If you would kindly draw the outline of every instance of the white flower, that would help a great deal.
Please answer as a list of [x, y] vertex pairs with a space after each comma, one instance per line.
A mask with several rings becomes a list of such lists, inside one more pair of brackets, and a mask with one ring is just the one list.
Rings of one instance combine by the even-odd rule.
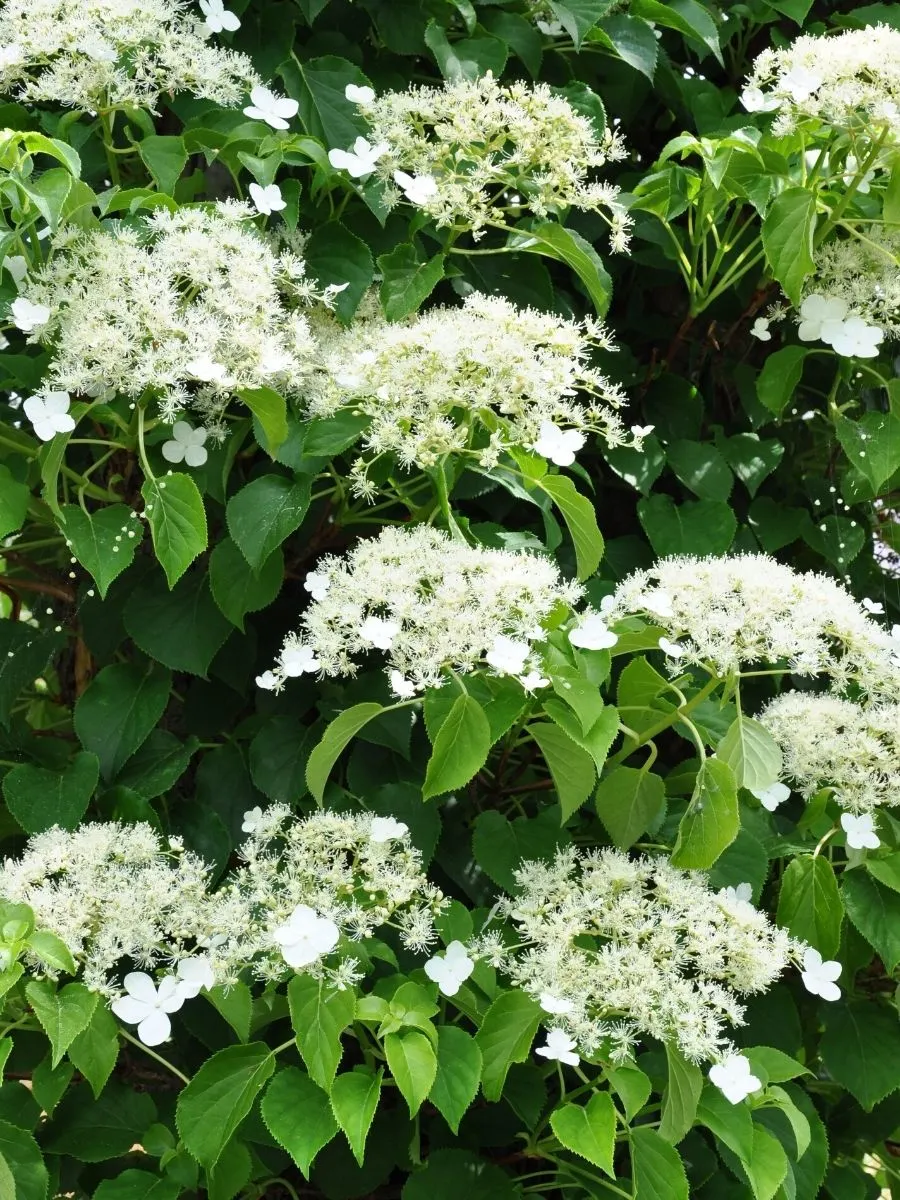
[[779, 780], [763, 789], [749, 789], [767, 811], [774, 812], [778, 806], [790, 797], [790, 788]]
[[575, 1006], [572, 1001], [564, 998], [557, 997], [548, 992], [541, 992], [539, 999], [539, 1004], [543, 1011], [553, 1015], [566, 1014], [570, 1013], [574, 1010]]
[[670, 594], [658, 588], [646, 594], [643, 598], [643, 604], [646, 611], [654, 616], [662, 618], [670, 618], [674, 616], [673, 602]]
[[297, 114], [299, 105], [297, 101], [279, 96], [264, 86], [254, 86], [250, 92], [251, 104], [243, 109], [243, 114], [253, 119], [263, 121], [273, 128], [279, 130], [289, 129], [289, 120]]
[[883, 615], [885, 610], [883, 604], [867, 597], [863, 597], [860, 602], [863, 608], [869, 613], [873, 615]]
[[305, 673], [313, 673], [319, 670], [320, 663], [311, 647], [300, 644], [292, 644], [284, 647], [279, 657], [279, 662], [282, 673], [288, 677], [298, 677]]
[[474, 969], [474, 962], [468, 955], [462, 942], [455, 940], [448, 945], [444, 955], [436, 955], [423, 964], [426, 975], [437, 984], [442, 994], [449, 996], [455, 995], [464, 981], [468, 979]]
[[3, 259], [2, 266], [8, 271], [14, 282], [18, 286], [23, 280], [28, 272], [28, 263], [24, 256], [20, 255], [12, 255]]
[[832, 335], [838, 329], [849, 310], [848, 303], [839, 297], [828, 297], [818, 294], [811, 294], [802, 301], [800, 308], [801, 322], [798, 329], [798, 337], [803, 341], [822, 340], [829, 344]]
[[254, 206], [261, 215], [270, 215], [274, 212], [282, 211], [286, 206], [286, 202], [283, 197], [279, 186], [275, 183], [263, 187], [254, 182], [249, 185], [249, 193]]
[[24, 297], [19, 297], [10, 305], [10, 315], [15, 326], [22, 331], [28, 333], [46, 324], [51, 314], [50, 308], [43, 304], [33, 302]]
[[21, 47], [14, 42], [0, 48], [0, 70], [4, 70], [21, 62], [23, 58], [23, 52]]
[[541, 671], [534, 670], [520, 677], [519, 681], [525, 690], [529, 693], [531, 693], [538, 689], [549, 686], [550, 680], [542, 676]]
[[203, 989], [210, 990], [215, 986], [215, 976], [210, 958], [206, 955], [199, 955], [179, 960], [176, 970], [178, 992], [185, 1000], [195, 998]]
[[535, 1053], [551, 1060], [555, 1060], [576, 1067], [580, 1061], [579, 1055], [574, 1052], [577, 1041], [560, 1029], [550, 1029], [547, 1033], [547, 1043], [542, 1047], [536, 1048]]
[[538, 18], [535, 23], [540, 32], [549, 37], [561, 37], [565, 32], [564, 26], [558, 21], [548, 21]]
[[837, 353], [843, 356], [869, 358], [878, 356], [878, 348], [884, 337], [884, 331], [877, 326], [869, 324], [861, 317], [852, 316], [839, 323], [837, 327], [830, 331], [828, 342]]
[[714, 1065], [709, 1072], [709, 1079], [723, 1094], [730, 1103], [735, 1104], [741, 1103], [746, 1097], [762, 1088], [762, 1081], [751, 1072], [750, 1062], [744, 1055], [733, 1053], [726, 1056], [721, 1062]]
[[756, 319], [751, 329], [751, 335], [762, 341], [767, 341], [771, 340], [772, 335], [769, 330], [769, 321], [762, 317]]
[[185, 998], [179, 989], [178, 980], [173, 976], [164, 977], [157, 988], [151, 976], [144, 972], [131, 972], [124, 977], [123, 985], [127, 995], [112, 1002], [111, 1009], [124, 1023], [138, 1026], [138, 1037], [145, 1045], [156, 1046], [167, 1040], [171, 1032], [171, 1023], [167, 1014], [174, 1013], [182, 1007]]
[[234, 32], [240, 28], [241, 23], [237, 15], [225, 9], [222, 0], [199, 0], [199, 5], [205, 17], [205, 23], [211, 32], [218, 33], [225, 31]]
[[32, 396], [25, 400], [22, 407], [26, 416], [32, 423], [36, 436], [42, 441], [50, 441], [58, 433], [71, 432], [75, 427], [75, 420], [69, 415], [70, 399], [68, 392], [60, 391], [53, 391], [40, 396]]
[[373, 817], [371, 825], [370, 839], [373, 843], [380, 844], [405, 837], [409, 831], [408, 826], [392, 817]]
[[264, 690], [276, 690], [278, 683], [277, 677], [271, 670], [267, 670], [255, 678], [256, 685]]
[[335, 948], [339, 940], [340, 930], [334, 921], [317, 913], [314, 909], [301, 903], [294, 909], [289, 920], [272, 931], [272, 937], [282, 947], [281, 951], [286, 963], [291, 967], [298, 968], [310, 965]]
[[655, 425], [652, 424], [644, 426], [636, 425], [631, 426], [630, 430], [636, 439], [642, 439], [652, 433], [655, 428]]
[[252, 834], [261, 826], [263, 819], [263, 812], [260, 806], [255, 806], [254, 808], [243, 813], [243, 822], [241, 828], [243, 832]]
[[837, 1001], [840, 997], [840, 989], [835, 982], [841, 973], [841, 964], [833, 960], [823, 961], [821, 954], [813, 948], [808, 948], [804, 954], [801, 978], [805, 987], [811, 994], [816, 995], [827, 1001]]
[[390, 650], [392, 643], [401, 630], [401, 626], [399, 622], [374, 616], [369, 616], [364, 620], [359, 629], [359, 635], [362, 640], [381, 650]]
[[400, 186], [409, 202], [420, 207], [427, 204], [428, 200], [438, 193], [437, 181], [431, 175], [418, 175], [412, 176], [400, 170], [395, 170], [393, 176], [396, 183]]
[[676, 659], [682, 657], [685, 652], [685, 648], [679, 643], [671, 641], [665, 637], [660, 637], [658, 641], [658, 646], [668, 657]]
[[216, 361], [208, 353], [204, 353], [191, 360], [186, 364], [186, 371], [195, 378], [203, 382], [212, 383], [221, 383], [225, 381], [227, 376], [227, 370], [224, 365]]
[[740, 102], [748, 112], [768, 112], [773, 111], [779, 107], [780, 101], [777, 96], [764, 93], [759, 87], [747, 87], [741, 95]]
[[748, 882], [744, 882], [734, 886], [730, 886], [720, 889], [718, 894], [727, 900], [735, 904], [744, 903], [752, 903], [752, 885]]
[[486, 662], [500, 674], [521, 675], [524, 669], [525, 663], [531, 651], [527, 642], [519, 641], [504, 635], [499, 635], [494, 640], [492, 647], [485, 655]]
[[881, 843], [875, 829], [873, 816], [870, 812], [858, 816], [848, 813], [842, 813], [840, 820], [841, 826], [845, 832], [847, 845], [854, 849], [877, 849]]
[[[843, 176], [844, 185], [849, 187], [853, 182], [856, 177], [859, 165], [856, 157], [852, 154], [848, 154], [845, 161], [845, 172]], [[867, 195], [870, 191], [870, 183], [877, 173], [877, 169], [873, 167], [865, 172], [859, 182], [857, 189], [858, 193]]]
[[328, 593], [331, 584], [330, 577], [324, 573], [313, 572], [308, 572], [305, 578], [303, 586], [306, 591], [309, 592], [314, 601], [322, 601]]
[[378, 160], [388, 152], [389, 146], [385, 141], [372, 146], [364, 137], [358, 137], [355, 141], [351, 150], [331, 149], [328, 154], [329, 161], [336, 170], [345, 170], [354, 178], [362, 178], [371, 174], [375, 169]]
[[389, 673], [389, 682], [392, 693], [401, 699], [411, 699], [416, 693], [416, 688], [415, 683], [408, 679], [399, 671], [392, 669]]
[[369, 86], [363, 85], [347, 84], [344, 91], [345, 98], [352, 103], [361, 105], [371, 103], [375, 98], [376, 92]]
[[589, 611], [575, 628], [569, 631], [568, 636], [570, 643], [576, 647], [593, 650], [598, 650], [610, 648], [618, 642], [618, 636], [609, 629], [602, 615]]
[[584, 445], [586, 436], [576, 429], [562, 430], [552, 422], [541, 421], [539, 435], [532, 448], [538, 454], [559, 466], [569, 466], [575, 462], [576, 454]]
[[823, 81], [822, 76], [798, 63], [781, 75], [778, 84], [780, 90], [788, 92], [791, 96], [795, 103], [801, 104], [822, 86]]
[[186, 421], [176, 421], [172, 428], [173, 438], [162, 445], [161, 452], [166, 461], [175, 464], [183, 462], [190, 467], [199, 467], [205, 464], [208, 458], [208, 453], [204, 445], [209, 432], [203, 427], [193, 428]]

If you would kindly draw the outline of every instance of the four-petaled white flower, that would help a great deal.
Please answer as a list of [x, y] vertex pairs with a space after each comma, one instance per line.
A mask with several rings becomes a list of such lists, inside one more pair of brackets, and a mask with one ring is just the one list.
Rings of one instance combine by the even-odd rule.
[[204, 353], [191, 360], [185, 365], [188, 373], [201, 382], [214, 383], [221, 383], [225, 381], [227, 376], [227, 367], [213, 359], [208, 353]]
[[723, 1094], [730, 1103], [735, 1104], [741, 1103], [746, 1097], [762, 1088], [762, 1081], [752, 1073], [750, 1061], [744, 1055], [733, 1053], [726, 1056], [721, 1062], [714, 1065], [709, 1072], [709, 1079]]
[[401, 630], [400, 622], [375, 616], [369, 616], [362, 623], [359, 629], [359, 635], [362, 640], [381, 650], [390, 650], [394, 640]]
[[240, 830], [246, 833], [254, 833], [260, 826], [263, 820], [263, 812], [260, 806], [255, 807], [243, 813], [243, 822]]
[[494, 640], [491, 648], [485, 655], [486, 662], [496, 671], [501, 674], [522, 675], [530, 650], [528, 643], [511, 638], [505, 635], [498, 635]]
[[320, 662], [316, 657], [313, 649], [309, 646], [298, 644], [286, 646], [282, 651], [279, 660], [283, 674], [289, 677], [298, 677], [306, 673], [314, 673], [319, 670]]
[[423, 206], [438, 192], [437, 181], [430, 175], [420, 175], [412, 176], [400, 170], [394, 170], [393, 179], [402, 190], [407, 200], [414, 205]]
[[223, 0], [199, 0], [199, 5], [205, 17], [205, 23], [211, 32], [220, 33], [224, 31], [233, 32], [240, 28], [241, 23], [237, 15], [224, 8]]
[[527, 674], [520, 677], [519, 681], [528, 694], [549, 685], [550, 680], [546, 678], [537, 670], [533, 670]]
[[744, 903], [748, 904], [752, 904], [752, 885], [748, 882], [744, 882], [734, 886], [727, 886], [721, 889], [718, 894], [725, 900], [736, 905]]
[[335, 149], [329, 150], [328, 156], [330, 164], [337, 170], [345, 170], [354, 178], [362, 178], [371, 174], [375, 169], [378, 160], [388, 152], [389, 148], [388, 144], [383, 142], [372, 146], [364, 137], [358, 137], [355, 141], [351, 150]]
[[763, 789], [749, 789], [767, 811], [774, 812], [778, 806], [790, 797], [790, 788], [779, 780]]
[[[853, 154], [848, 154], [845, 161], [845, 172], [842, 178], [845, 185], [849, 187], [856, 177], [859, 166], [857, 158]], [[868, 194], [870, 190], [870, 184], [878, 169], [873, 167], [865, 172], [858, 183], [856, 191], [861, 194]]]
[[792, 67], [782, 75], [778, 82], [779, 88], [789, 93], [796, 104], [802, 104], [816, 91], [822, 86], [823, 79], [818, 73], [798, 64]]
[[215, 977], [210, 958], [206, 955], [197, 955], [179, 961], [176, 968], [177, 986], [179, 993], [185, 1000], [195, 998], [203, 989], [210, 990], [215, 986]]
[[112, 1002], [110, 1010], [126, 1024], [137, 1025], [137, 1033], [140, 1041], [149, 1046], [156, 1046], [167, 1040], [171, 1032], [171, 1024], [168, 1014], [176, 1012], [182, 1007], [185, 998], [179, 988], [178, 980], [173, 976], [166, 976], [160, 982], [158, 988], [150, 975], [144, 972], [131, 972], [122, 980], [126, 995]]
[[321, 602], [328, 593], [331, 586], [331, 581], [329, 576], [324, 573], [313, 572], [307, 572], [303, 585], [305, 590], [310, 593], [313, 600]]
[[310, 965], [334, 949], [340, 939], [340, 929], [330, 918], [322, 916], [309, 906], [301, 904], [295, 908], [287, 922], [273, 930], [272, 937], [280, 945], [283, 958], [290, 967], [298, 968]]
[[75, 427], [75, 420], [69, 415], [70, 401], [69, 392], [53, 391], [40, 396], [32, 396], [25, 400], [22, 407], [26, 416], [32, 424], [36, 435], [41, 441], [50, 441], [59, 433], [71, 432]]
[[23, 332], [29, 333], [46, 324], [51, 314], [50, 308], [45, 305], [33, 302], [24, 297], [19, 297], [10, 305], [10, 315], [15, 326]]
[[848, 813], [842, 813], [840, 823], [846, 835], [846, 844], [853, 849], [877, 849], [881, 843], [875, 829], [873, 816], [869, 812], [858, 816]]
[[547, 1033], [547, 1041], [544, 1046], [536, 1048], [535, 1053], [551, 1060], [555, 1060], [576, 1067], [580, 1061], [579, 1055], [575, 1052], [576, 1040], [560, 1029], [549, 1029]]
[[23, 52], [21, 47], [15, 43], [11, 43], [0, 48], [0, 70], [4, 70], [11, 66], [15, 65], [22, 61], [23, 57]]
[[184, 463], [190, 467], [199, 467], [205, 464], [208, 458], [208, 453], [204, 445], [209, 432], [202, 426], [194, 429], [186, 421], [176, 421], [172, 428], [172, 439], [163, 444], [161, 450], [163, 457], [172, 464]]
[[819, 294], [811, 294], [802, 301], [800, 308], [801, 322], [798, 329], [798, 338], [803, 341], [822, 340], [829, 344], [832, 334], [838, 330], [849, 311], [848, 303], [839, 297], [829, 297]]
[[665, 637], [660, 637], [658, 641], [658, 646], [668, 657], [676, 659], [681, 658], [685, 652], [685, 647], [677, 642], [673, 642]]
[[769, 327], [770, 322], [766, 319], [761, 317], [756, 319], [750, 331], [752, 336], [762, 341], [769, 341], [772, 337]]
[[885, 610], [883, 604], [864, 596], [861, 601], [862, 606], [870, 615], [883, 615]]
[[670, 618], [674, 616], [673, 602], [670, 593], [658, 588], [645, 594], [642, 599], [645, 610], [652, 615], [665, 618]]
[[852, 316], [842, 321], [839, 327], [830, 334], [830, 346], [841, 356], [868, 358], [877, 357], [884, 334], [882, 329], [867, 322], [862, 317]]
[[540, 423], [539, 436], [531, 448], [538, 454], [559, 466], [570, 466], [575, 462], [576, 454], [585, 444], [585, 435], [576, 429], [563, 430], [551, 422], [545, 421]]
[[256, 685], [264, 690], [275, 690], [279, 684], [276, 676], [271, 670], [267, 670], [255, 678]]
[[642, 439], [651, 434], [655, 430], [655, 425], [651, 424], [646, 426], [634, 425], [630, 427], [630, 431], [635, 438]]
[[426, 976], [437, 984], [441, 993], [447, 996], [455, 995], [464, 981], [469, 978], [474, 969], [474, 962], [468, 955], [462, 942], [454, 940], [447, 947], [444, 955], [437, 955], [428, 960], [424, 965]]
[[834, 960], [823, 961], [822, 955], [816, 949], [808, 948], [804, 953], [801, 979], [807, 991], [827, 1001], [837, 1001], [840, 997], [840, 989], [835, 982], [841, 973], [842, 968], [840, 963]]
[[402, 699], [411, 699], [416, 693], [416, 685], [410, 680], [406, 679], [402, 673], [394, 669], [390, 671], [389, 676], [390, 687], [393, 694]]
[[561, 22], [557, 21], [548, 21], [538, 18], [535, 23], [539, 31], [548, 37], [560, 37], [566, 32]]
[[345, 98], [352, 103], [361, 105], [366, 104], [370, 104], [375, 98], [376, 93], [370, 86], [364, 85], [347, 84], [344, 91]]
[[263, 215], [270, 215], [274, 212], [279, 212], [286, 208], [287, 203], [283, 198], [280, 188], [275, 182], [264, 187], [254, 182], [249, 185], [250, 196], [256, 210]]
[[2, 266], [8, 271], [14, 282], [18, 286], [24, 279], [28, 272], [28, 263], [25, 257], [21, 255], [12, 255], [3, 259]]
[[405, 837], [409, 831], [408, 826], [392, 817], [373, 817], [371, 825], [370, 839], [373, 843], [380, 844]]
[[543, 1011], [553, 1015], [566, 1014], [570, 1013], [574, 1010], [575, 1006], [573, 1002], [565, 998], [557, 997], [548, 992], [541, 992], [539, 999], [539, 1004]]
[[592, 650], [598, 650], [610, 648], [618, 642], [618, 636], [609, 630], [603, 616], [597, 613], [590, 612], [582, 618], [577, 626], [568, 632], [568, 638], [571, 644], [577, 647]]
[[299, 107], [298, 101], [282, 97], [263, 86], [255, 86], [250, 92], [251, 104], [243, 109], [244, 115], [264, 122], [274, 129], [286, 131], [289, 127], [289, 120], [297, 114]]
[[780, 101], [777, 96], [763, 92], [759, 87], [747, 87], [741, 95], [740, 102], [748, 112], [768, 112], [773, 111], [779, 107]]

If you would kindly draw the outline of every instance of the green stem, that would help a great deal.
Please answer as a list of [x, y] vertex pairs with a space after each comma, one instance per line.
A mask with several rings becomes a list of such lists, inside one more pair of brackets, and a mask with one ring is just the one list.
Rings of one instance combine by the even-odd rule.
[[143, 1051], [147, 1055], [155, 1060], [182, 1081], [186, 1085], [192, 1081], [170, 1062], [150, 1047], [147, 1046], [124, 1029], [120, 1029], [118, 1033], [127, 1041]]
[[121, 178], [117, 159], [115, 155], [113, 136], [115, 109], [110, 112], [100, 112], [100, 119], [104, 148], [109, 169], [111, 183], [117, 187], [121, 186]]
[[641, 746], [649, 742], [661, 733], [681, 720], [707, 698], [722, 681], [714, 675], [686, 704], [674, 710], [663, 719], [644, 731], [640, 739], [632, 746], [625, 746], [607, 762], [607, 767], [611, 769], [619, 765], [630, 756]]

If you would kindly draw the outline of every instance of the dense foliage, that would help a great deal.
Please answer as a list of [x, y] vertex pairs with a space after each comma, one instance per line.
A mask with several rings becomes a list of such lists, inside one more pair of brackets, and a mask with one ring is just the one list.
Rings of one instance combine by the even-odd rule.
[[0, 7], [0, 388], [0, 772], [0, 1200], [357, 1197], [427, 1200], [618, 1197], [634, 1200], [855, 1200], [900, 1195], [900, 1012], [900, 820], [900, 375], [900, 16], [895, 5], [776, 0], [143, 0], [6, 0]]

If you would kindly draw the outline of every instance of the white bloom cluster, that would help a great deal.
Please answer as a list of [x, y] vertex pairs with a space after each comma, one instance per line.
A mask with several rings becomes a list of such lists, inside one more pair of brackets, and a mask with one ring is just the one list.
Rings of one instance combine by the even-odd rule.
[[[52, 932], [64, 942], [81, 968], [86, 986], [108, 996], [118, 995], [117, 974], [124, 959], [149, 969], [185, 956], [200, 936], [208, 883], [208, 867], [195, 854], [172, 851], [148, 824], [86, 823], [73, 833], [56, 827], [32, 837], [20, 859], [5, 859], [0, 866], [0, 899], [29, 905], [34, 912], [37, 928]], [[38, 960], [25, 959], [37, 974], [43, 969]]]
[[182, 208], [174, 213], [159, 209], [143, 220], [141, 229], [123, 226], [62, 238], [58, 249], [29, 285], [29, 298], [50, 312], [35, 336], [50, 347], [52, 356], [44, 388], [98, 397], [118, 393], [137, 398], [148, 391], [159, 400], [163, 417], [171, 422], [186, 406], [198, 413], [213, 434], [230, 397], [239, 389], [270, 386], [289, 396], [300, 394], [315, 346], [305, 309], [319, 295], [306, 275], [303, 259], [291, 248], [280, 249], [252, 226], [250, 208], [233, 201], [208, 207]]
[[351, 328], [317, 327], [323, 370], [312, 379], [306, 393], [310, 415], [329, 416], [346, 404], [372, 418], [363, 442], [374, 454], [393, 453], [404, 467], [432, 467], [443, 455], [470, 450], [484, 467], [495, 466], [501, 452], [509, 446], [531, 447], [539, 440], [544, 426], [598, 432], [612, 447], [628, 440], [616, 411], [625, 403], [625, 394], [588, 363], [593, 348], [612, 348], [606, 330], [593, 320], [582, 323], [530, 308], [520, 309], [506, 299], [474, 293], [460, 307], [438, 307], [401, 324], [386, 322], [375, 300], [367, 303]]
[[602, 1050], [618, 1062], [629, 1058], [639, 1036], [647, 1035], [676, 1045], [690, 1061], [717, 1059], [729, 1050], [725, 1026], [743, 1024], [743, 1008], [738, 997], [765, 991], [791, 962], [800, 963], [804, 947], [775, 926], [734, 889], [712, 893], [703, 874], [678, 870], [663, 859], [634, 859], [610, 849], [582, 853], [567, 847], [551, 862], [525, 861], [516, 872], [517, 895], [499, 902], [499, 914], [515, 925], [519, 944], [510, 948], [490, 933], [472, 943], [472, 952], [490, 957], [551, 1016], [554, 1029], [562, 1031], [588, 1057]]
[[893, 142], [900, 138], [900, 31], [883, 24], [826, 36], [802, 36], [783, 49], [766, 48], [756, 59], [742, 98], [749, 111], [775, 111], [773, 130], [777, 135], [790, 133], [803, 119], [814, 118], [828, 125], [876, 136], [885, 129]]
[[[620, 135], [610, 128], [598, 133], [590, 118], [577, 111], [566, 98], [545, 84], [499, 83], [490, 73], [476, 80], [454, 79], [440, 88], [424, 87], [384, 94], [359, 106], [370, 125], [372, 143], [368, 170], [399, 184], [410, 198], [441, 225], [465, 226], [477, 233], [489, 224], [505, 226], [525, 209], [542, 218], [568, 207], [601, 211], [610, 225], [613, 248], [626, 249], [630, 221], [618, 198], [619, 188], [591, 178], [596, 169], [625, 157]], [[389, 202], [399, 201], [400, 190], [389, 187]]]
[[346, 986], [359, 977], [357, 959], [345, 957], [334, 966], [321, 961], [337, 944], [341, 934], [355, 941], [370, 937], [379, 926], [392, 922], [406, 947], [421, 952], [435, 939], [433, 920], [446, 904], [441, 893], [426, 880], [419, 852], [410, 844], [406, 825], [385, 818], [323, 811], [297, 821], [287, 806], [275, 805], [244, 823], [253, 826], [240, 852], [246, 864], [231, 873], [211, 898], [207, 909], [207, 950], [217, 979], [227, 984], [248, 965], [259, 979], [283, 978], [286, 964], [326, 977], [337, 986]]
[[763, 554], [716, 558], [672, 557], [626, 577], [604, 608], [605, 619], [611, 624], [627, 615], [641, 613], [663, 629], [676, 648], [676, 663], [704, 665], [722, 677], [746, 668], [783, 665], [800, 676], [828, 675], [838, 689], [853, 683], [869, 695], [894, 697], [900, 687], [900, 638], [881, 627], [844, 587], [825, 574], [800, 573]]
[[186, 92], [228, 107], [235, 104], [259, 79], [248, 56], [209, 43], [210, 27], [181, 0], [6, 0], [0, 12], [0, 91], [28, 102], [50, 102], [85, 111], [102, 111], [123, 107], [155, 109], [161, 93]]
[[769, 703], [757, 717], [783, 749], [784, 772], [807, 798], [822, 787], [832, 787], [837, 804], [855, 813], [867, 813], [880, 806], [900, 804], [900, 704], [876, 704], [865, 707], [834, 695], [788, 692]]
[[[807, 306], [806, 314], [801, 306], [800, 340], [821, 338], [841, 353], [842, 329], [849, 319], [858, 318], [881, 333], [882, 337], [869, 336], [877, 344], [885, 337], [892, 339], [900, 338], [900, 275], [897, 265], [900, 260], [900, 233], [882, 228], [875, 223], [866, 227], [866, 242], [853, 237], [829, 241], [816, 251], [816, 271], [807, 281], [802, 304]], [[809, 313], [809, 301], [815, 301], [818, 312]], [[825, 325], [830, 321], [838, 321], [838, 327]]]
[[818, 276], [814, 283], [817, 291], [812, 291], [802, 300], [799, 311], [800, 322], [797, 334], [801, 341], [821, 340], [842, 356], [867, 358], [878, 357], [880, 344], [884, 338], [884, 331], [878, 326], [870, 323], [840, 294], [823, 294], [817, 290], [820, 282]]
[[579, 584], [562, 581], [553, 560], [530, 554], [468, 546], [429, 526], [384, 528], [376, 538], [360, 541], [345, 557], [325, 556], [305, 583], [314, 599], [301, 618], [301, 631], [287, 637], [274, 671], [259, 679], [263, 686], [280, 688], [287, 677], [320, 671], [328, 675], [354, 675], [358, 669], [354, 657], [375, 648], [385, 651], [394, 694], [405, 697], [445, 682], [446, 668], [467, 674], [485, 662], [498, 673], [529, 677], [540, 668], [540, 653], [531, 645], [545, 636], [542, 624], [558, 606], [572, 606], [582, 593]]

